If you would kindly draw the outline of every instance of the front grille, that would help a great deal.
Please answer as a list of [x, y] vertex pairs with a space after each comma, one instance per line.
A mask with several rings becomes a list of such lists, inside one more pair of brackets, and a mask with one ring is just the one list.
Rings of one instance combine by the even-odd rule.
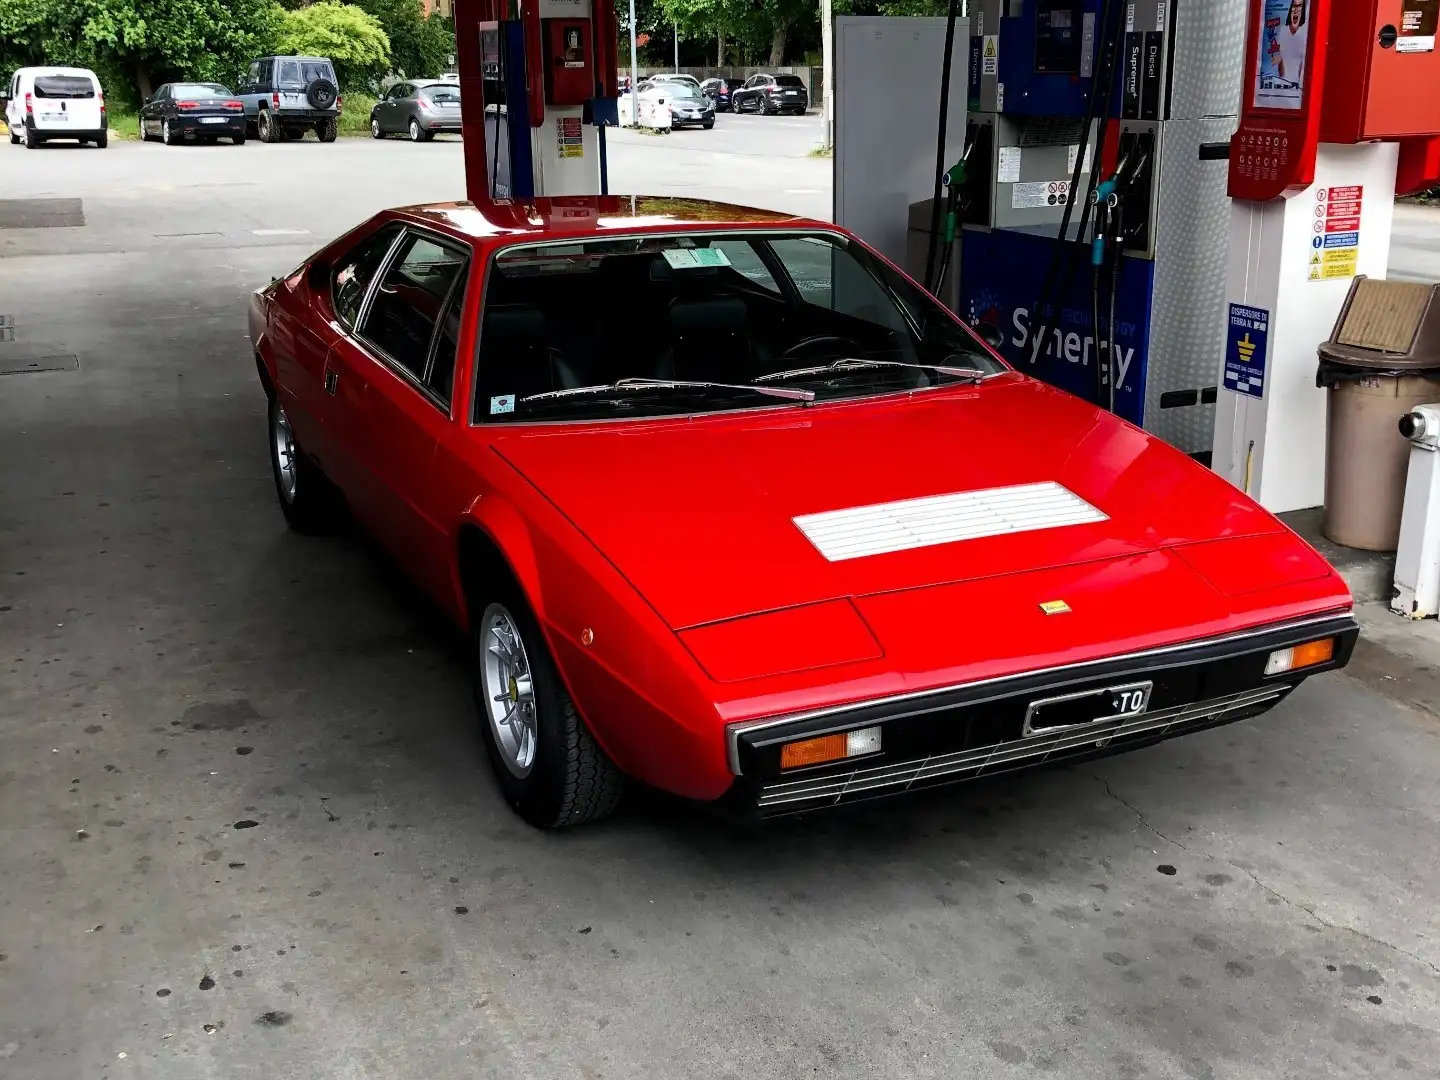
[[852, 797], [900, 792], [935, 781], [957, 782], [1109, 749], [1120, 749], [1122, 743], [1154, 741], [1263, 711], [1278, 702], [1293, 688], [1291, 684], [1273, 684], [1204, 701], [1153, 711], [1132, 718], [1109, 720], [1043, 735], [844, 772], [767, 784], [760, 788], [758, 807], [761, 811], [802, 808], [797, 804], [832, 805]]

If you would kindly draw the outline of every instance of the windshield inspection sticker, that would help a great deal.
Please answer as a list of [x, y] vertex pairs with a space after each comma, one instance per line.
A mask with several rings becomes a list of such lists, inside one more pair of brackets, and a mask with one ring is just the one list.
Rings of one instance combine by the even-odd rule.
[[663, 252], [664, 257], [671, 268], [678, 270], [712, 267], [726, 267], [732, 265], [723, 250], [712, 248], [696, 248], [688, 250], [668, 249]]
[[509, 414], [515, 412], [516, 398], [514, 394], [490, 397], [490, 415]]

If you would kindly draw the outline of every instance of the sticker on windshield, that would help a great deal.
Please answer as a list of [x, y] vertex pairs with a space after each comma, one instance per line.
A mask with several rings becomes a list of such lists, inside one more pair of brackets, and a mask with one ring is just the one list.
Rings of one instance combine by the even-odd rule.
[[490, 415], [496, 415], [514, 413], [516, 403], [516, 395], [506, 395], [494, 396], [490, 397]]
[[693, 249], [668, 249], [662, 252], [668, 264], [675, 270], [711, 267], [727, 267], [731, 265], [730, 261], [723, 250], [715, 248], [695, 248]]

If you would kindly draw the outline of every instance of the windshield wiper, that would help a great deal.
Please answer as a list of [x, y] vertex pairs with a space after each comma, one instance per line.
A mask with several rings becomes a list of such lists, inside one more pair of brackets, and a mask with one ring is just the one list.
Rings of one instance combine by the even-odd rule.
[[960, 378], [968, 378], [978, 383], [991, 374], [977, 369], [939, 365], [856, 358], [842, 358], [828, 364], [762, 375], [753, 381], [757, 384], [804, 376], [873, 368], [898, 368], [919, 370], [944, 374]]
[[623, 378], [611, 384], [602, 384], [544, 392], [520, 398], [517, 404], [574, 397], [596, 395], [617, 391], [643, 391], [681, 389], [724, 390], [747, 392], [786, 400], [810, 402], [816, 398], [813, 391], [787, 388], [703, 381], [641, 378]]

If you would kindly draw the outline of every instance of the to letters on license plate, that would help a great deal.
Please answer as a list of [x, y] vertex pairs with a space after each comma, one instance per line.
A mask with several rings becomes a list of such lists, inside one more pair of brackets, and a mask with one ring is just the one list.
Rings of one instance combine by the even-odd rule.
[[1022, 735], [1027, 738], [1051, 733], [1060, 730], [1137, 716], [1147, 711], [1153, 686], [1151, 681], [1143, 681], [1031, 701], [1027, 710]]

